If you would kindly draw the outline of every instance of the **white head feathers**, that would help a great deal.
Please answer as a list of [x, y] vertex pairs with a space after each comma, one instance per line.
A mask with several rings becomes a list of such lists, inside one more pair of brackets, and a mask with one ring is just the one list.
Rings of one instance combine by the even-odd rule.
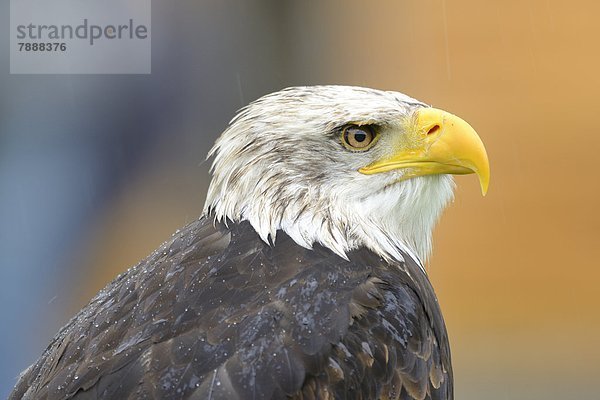
[[[432, 229], [446, 204], [452, 199], [453, 181], [449, 175], [434, 175], [398, 181], [404, 172], [398, 170], [372, 175], [361, 174], [358, 169], [372, 162], [386, 151], [381, 144], [385, 135], [401, 135], [414, 111], [426, 105], [400, 93], [345, 86], [316, 86], [290, 88], [262, 97], [245, 108], [234, 118], [218, 140], [209, 155], [215, 157], [212, 169], [213, 174], [204, 210], [220, 220], [228, 219], [235, 221], [248, 220], [265, 242], [275, 242], [276, 231], [283, 230], [300, 245], [310, 248], [316, 241], [344, 258], [349, 250], [365, 246], [385, 258], [402, 259], [402, 251], [424, 260], [430, 254]], [[377, 126], [382, 139], [366, 152], [351, 152], [340, 143], [340, 130], [348, 124]]]

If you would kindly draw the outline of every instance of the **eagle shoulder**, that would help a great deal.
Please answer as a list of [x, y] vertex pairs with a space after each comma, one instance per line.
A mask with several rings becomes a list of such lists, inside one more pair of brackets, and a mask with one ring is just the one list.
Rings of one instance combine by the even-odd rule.
[[280, 231], [273, 247], [264, 243], [248, 223], [223, 225], [204, 218], [189, 225], [147, 259], [112, 282], [60, 331], [43, 355], [20, 379], [10, 399], [159, 398], [266, 399], [287, 398], [355, 398], [448, 399], [452, 397], [452, 378], [446, 333], [436, 300], [428, 280], [417, 264], [410, 260], [391, 265], [367, 250], [352, 251], [347, 261], [317, 244], [312, 250], [303, 248]]

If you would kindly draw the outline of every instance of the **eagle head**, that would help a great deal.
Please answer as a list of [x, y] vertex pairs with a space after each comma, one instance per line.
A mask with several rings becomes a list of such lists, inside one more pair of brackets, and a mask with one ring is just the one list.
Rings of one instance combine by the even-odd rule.
[[431, 250], [432, 230], [443, 209], [453, 197], [454, 182], [450, 174], [477, 173], [484, 195], [489, 181], [489, 164], [483, 143], [469, 124], [454, 115], [428, 106], [401, 93], [349, 86], [290, 87], [262, 97], [241, 110], [222, 134], [208, 156], [214, 156], [211, 180], [204, 211], [219, 220], [248, 221], [266, 243], [275, 243], [277, 230], [283, 230], [299, 245], [310, 248], [317, 242], [345, 258], [348, 251], [365, 246], [386, 259], [402, 260], [405, 253], [421, 261], [427, 258]]

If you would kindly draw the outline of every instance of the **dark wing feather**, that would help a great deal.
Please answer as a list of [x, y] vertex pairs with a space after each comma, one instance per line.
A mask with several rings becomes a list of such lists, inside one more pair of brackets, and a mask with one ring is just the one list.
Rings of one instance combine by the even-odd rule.
[[118, 399], [150, 398], [173, 399], [273, 399], [290, 397], [300, 399], [452, 399], [452, 380], [446, 332], [435, 296], [425, 275], [413, 261], [390, 265], [367, 250], [354, 251], [347, 262], [325, 248], [303, 249], [279, 231], [276, 246], [265, 245], [248, 223], [221, 225], [204, 218], [189, 225], [148, 258], [112, 282], [60, 331], [38, 361], [23, 373], [10, 399]]

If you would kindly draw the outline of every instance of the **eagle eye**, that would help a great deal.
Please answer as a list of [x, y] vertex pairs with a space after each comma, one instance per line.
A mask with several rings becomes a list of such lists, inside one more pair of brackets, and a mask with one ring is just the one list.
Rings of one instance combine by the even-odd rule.
[[376, 135], [372, 126], [365, 125], [363, 126], [351, 125], [344, 128], [342, 131], [341, 139], [344, 146], [348, 149], [354, 151], [364, 151], [370, 148], [375, 141]]

